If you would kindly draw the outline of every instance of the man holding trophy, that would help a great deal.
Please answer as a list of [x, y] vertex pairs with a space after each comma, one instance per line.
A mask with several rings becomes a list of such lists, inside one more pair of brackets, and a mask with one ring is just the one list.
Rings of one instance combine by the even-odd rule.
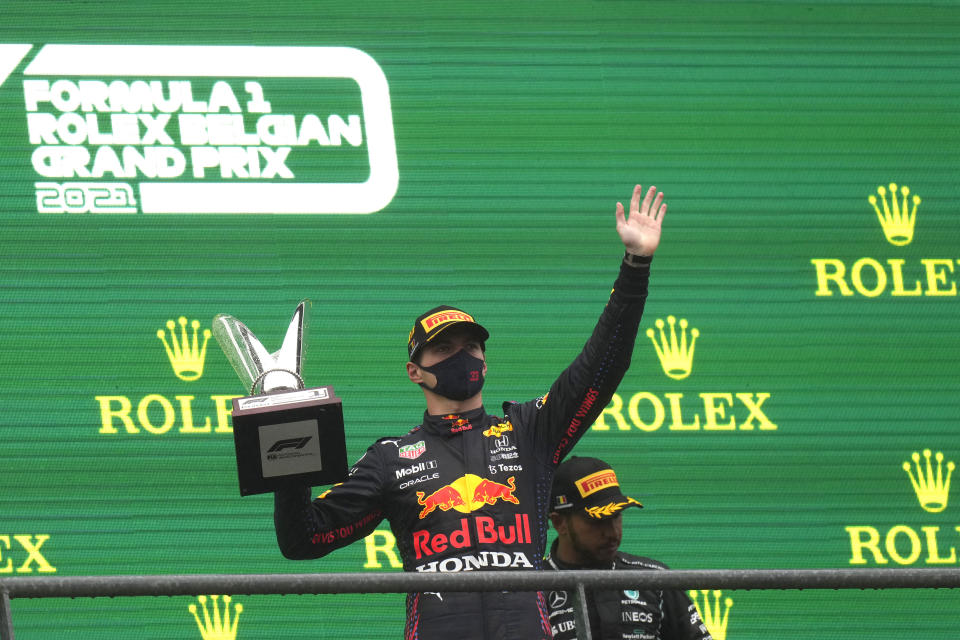
[[[482, 402], [482, 387], [487, 371], [484, 355], [488, 332], [464, 311], [443, 305], [418, 317], [408, 339], [407, 378], [421, 387], [427, 404], [423, 422], [405, 435], [377, 440], [350, 470], [347, 479], [312, 500], [309, 483], [275, 490], [275, 524], [279, 548], [287, 559], [318, 558], [370, 534], [385, 517], [390, 522], [406, 571], [452, 571], [542, 568], [548, 527], [548, 512], [554, 470], [609, 402], [628, 367], [646, 296], [651, 259], [660, 241], [662, 223], [667, 207], [654, 186], [644, 194], [639, 184], [633, 191], [628, 216], [617, 202], [615, 226], [626, 250], [612, 294], [583, 350], [542, 397], [522, 403], [504, 403], [502, 417], [488, 414]], [[531, 639], [551, 637], [548, 608], [541, 592], [408, 593], [405, 639]]]

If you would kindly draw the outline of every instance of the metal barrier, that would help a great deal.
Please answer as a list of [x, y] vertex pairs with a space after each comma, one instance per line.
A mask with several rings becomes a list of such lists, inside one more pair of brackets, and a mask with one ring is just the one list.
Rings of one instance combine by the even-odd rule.
[[400, 593], [414, 591], [501, 591], [567, 590], [576, 591], [583, 616], [585, 590], [603, 588], [668, 589], [869, 589], [912, 588], [960, 588], [960, 568], [884, 569], [765, 570], [697, 570], [629, 571], [587, 570], [555, 571], [499, 571], [455, 573], [273, 574], [244, 575], [232, 574], [70, 577], [28, 577], [0, 579], [0, 640], [14, 640], [10, 599], [23, 598], [45, 598], [171, 596], [223, 593], [250, 595], [283, 594]]

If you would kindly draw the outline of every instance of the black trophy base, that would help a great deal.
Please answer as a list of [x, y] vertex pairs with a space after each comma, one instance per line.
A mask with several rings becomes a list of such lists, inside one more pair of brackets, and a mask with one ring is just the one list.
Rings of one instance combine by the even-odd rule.
[[286, 488], [332, 484], [344, 481], [348, 472], [341, 400], [334, 395], [333, 388], [329, 386], [266, 394], [234, 399], [232, 417], [240, 492], [242, 496], [266, 493]]

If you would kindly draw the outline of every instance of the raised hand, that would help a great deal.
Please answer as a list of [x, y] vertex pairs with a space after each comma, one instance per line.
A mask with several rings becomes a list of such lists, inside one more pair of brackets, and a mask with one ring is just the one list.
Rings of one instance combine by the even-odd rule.
[[627, 251], [634, 255], [652, 256], [658, 247], [661, 234], [661, 226], [668, 206], [663, 202], [664, 194], [651, 185], [641, 203], [642, 185], [636, 184], [631, 199], [629, 217], [626, 217], [622, 203], [617, 202], [616, 209], [616, 229]]

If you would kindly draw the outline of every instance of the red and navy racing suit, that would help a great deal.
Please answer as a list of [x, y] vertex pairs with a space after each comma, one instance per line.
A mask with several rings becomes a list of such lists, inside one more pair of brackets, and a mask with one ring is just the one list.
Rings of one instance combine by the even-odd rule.
[[[681, 590], [628, 590], [590, 590], [586, 592], [592, 640], [713, 640], [691, 599]], [[563, 591], [550, 591], [546, 596], [550, 611], [549, 616], [555, 640], [577, 640], [575, 593]], [[617, 552], [610, 568], [614, 570], [665, 570], [668, 566], [649, 558]], [[557, 541], [555, 541], [547, 560], [548, 567], [559, 570], [583, 568], [565, 565], [556, 558]]]
[[[291, 559], [317, 558], [370, 534], [385, 517], [389, 522], [406, 571], [436, 572], [542, 568], [548, 525], [547, 511], [554, 470], [607, 405], [628, 367], [646, 296], [650, 262], [636, 266], [623, 264], [608, 302], [590, 339], [572, 364], [555, 381], [545, 396], [523, 403], [504, 403], [504, 417], [487, 414], [483, 407], [459, 415], [425, 416], [423, 424], [401, 437], [379, 439], [350, 470], [349, 478], [312, 502], [309, 489], [278, 491], [275, 495], [275, 527], [282, 555]], [[551, 637], [547, 606], [542, 592], [408, 593], [405, 639], [528, 640]]]

